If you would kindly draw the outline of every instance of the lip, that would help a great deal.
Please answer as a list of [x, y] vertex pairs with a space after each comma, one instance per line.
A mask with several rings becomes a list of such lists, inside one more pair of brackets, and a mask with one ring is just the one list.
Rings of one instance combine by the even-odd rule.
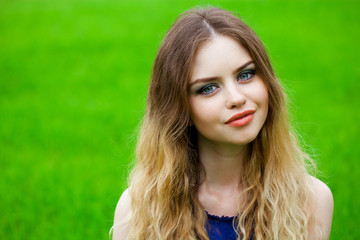
[[226, 124], [232, 127], [239, 127], [244, 126], [250, 122], [254, 117], [255, 110], [246, 110], [242, 112], [234, 115], [228, 119], [225, 123]]

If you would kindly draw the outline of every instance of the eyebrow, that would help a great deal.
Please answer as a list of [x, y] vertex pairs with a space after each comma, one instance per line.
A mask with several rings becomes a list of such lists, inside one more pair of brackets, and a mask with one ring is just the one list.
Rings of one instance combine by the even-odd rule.
[[[191, 86], [197, 83], [202, 82], [209, 82], [217, 79], [220, 77], [215, 76], [214, 77], [210, 77], [197, 79], [194, 81], [190, 83], [190, 87]], [[255, 62], [252, 60], [248, 62], [247, 62], [239, 67], [235, 70], [233, 72], [234, 75], [238, 72], [242, 70], [248, 66], [249, 65]]]

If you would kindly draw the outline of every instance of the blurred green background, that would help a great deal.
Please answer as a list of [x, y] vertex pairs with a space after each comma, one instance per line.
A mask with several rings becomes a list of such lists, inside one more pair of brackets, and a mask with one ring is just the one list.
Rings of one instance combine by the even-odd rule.
[[359, 210], [360, 196], [358, 184], [360, 179], [358, 161], [360, 157], [359, 136], [360, 71], [359, 64], [360, 22], [360, 1], [264, 1], [256, 0], [182, 1], [144, 0], [140, 1], [108, 0], [1, 0], [0, 6], [0, 239], [109, 239], [108, 231], [112, 225], [114, 208], [121, 193], [126, 188], [126, 180], [134, 154], [137, 130], [144, 111], [148, 83], [154, 58], [162, 38], [177, 16], [187, 9], [197, 5], [212, 5], [239, 12], [243, 20], [257, 32], [268, 50], [278, 76], [284, 84], [290, 100], [290, 110], [295, 127], [302, 137], [303, 145], [316, 160], [320, 171], [319, 178], [326, 182], [333, 191], [335, 206], [331, 239], [359, 239]]

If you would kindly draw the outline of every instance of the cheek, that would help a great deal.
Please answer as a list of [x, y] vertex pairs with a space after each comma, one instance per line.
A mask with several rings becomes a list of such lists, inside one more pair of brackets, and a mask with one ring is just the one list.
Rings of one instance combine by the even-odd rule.
[[262, 120], [263, 118], [264, 122], [266, 118], [268, 113], [268, 92], [267, 88], [265, 84], [262, 80], [258, 79], [261, 81], [257, 81], [256, 84], [255, 84], [251, 86], [251, 91], [249, 88], [249, 95], [248, 96], [257, 106]]
[[213, 104], [209, 101], [202, 101], [198, 99], [192, 99], [194, 100], [190, 100], [190, 110], [191, 118], [192, 122], [196, 125], [204, 125], [213, 121], [216, 116], [215, 116], [214, 112], [216, 112]]
[[202, 111], [203, 107], [197, 103], [198, 104], [194, 104], [191, 108], [191, 118], [193, 122], [195, 125], [199, 122], [204, 121], [205, 118], [206, 120], [207, 111]]
[[261, 96], [262, 96], [260, 100], [261, 100], [263, 106], [267, 109], [268, 109], [268, 93], [267, 89], [264, 89], [264, 90]]
[[197, 122], [198, 114], [198, 106], [196, 102], [197, 101], [192, 98], [190, 98], [190, 114], [191, 120], [195, 125], [196, 120]]
[[260, 91], [258, 93], [258, 97], [257, 102], [258, 100], [258, 105], [259, 105], [263, 112], [264, 122], [267, 117], [269, 105], [268, 102], [268, 91], [264, 83]]
[[253, 89], [253, 95], [256, 99], [255, 100], [260, 106], [267, 109], [268, 107], [268, 91], [266, 86], [264, 82], [262, 80], [258, 82], [257, 87], [256, 85]]

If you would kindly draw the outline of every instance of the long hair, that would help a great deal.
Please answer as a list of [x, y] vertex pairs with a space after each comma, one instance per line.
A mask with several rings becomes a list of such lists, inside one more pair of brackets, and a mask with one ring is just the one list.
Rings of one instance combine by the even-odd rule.
[[238, 216], [234, 225], [238, 234], [238, 239], [249, 239], [251, 235], [256, 239], [308, 239], [308, 227], [317, 223], [311, 213], [313, 197], [305, 164], [306, 156], [301, 150], [290, 128], [284, 92], [274, 73], [267, 54], [259, 38], [246, 24], [228, 11], [215, 8], [191, 9], [178, 18], [166, 35], [155, 59], [148, 95], [146, 111], [141, 128], [136, 151], [137, 161], [130, 178], [131, 214], [129, 240], [160, 239], [192, 239], [209, 239], [205, 229], [207, 216], [197, 197], [198, 186], [202, 183], [203, 169], [198, 156], [196, 139], [197, 133], [195, 127], [191, 125], [188, 97], [190, 76], [195, 57], [200, 47], [217, 35], [229, 36], [249, 51], [258, 72], [266, 86], [269, 94], [269, 107], [267, 119], [255, 140], [248, 144], [248, 153], [241, 171], [241, 185], [245, 187], [241, 196], [244, 204], [238, 206]]

